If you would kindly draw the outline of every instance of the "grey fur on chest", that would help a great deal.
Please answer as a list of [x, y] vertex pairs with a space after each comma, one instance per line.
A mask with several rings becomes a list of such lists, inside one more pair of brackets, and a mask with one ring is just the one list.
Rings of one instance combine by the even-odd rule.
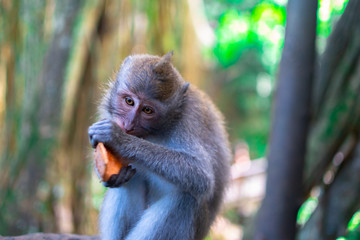
[[133, 179], [129, 181], [136, 181], [138, 185], [139, 184], [143, 185], [142, 188], [145, 192], [146, 198], [146, 202], [149, 204], [155, 202], [161, 198], [166, 195], [173, 194], [178, 194], [179, 192], [178, 188], [173, 184], [162, 177], [155, 174], [146, 170], [141, 167], [134, 164], [134, 166], [137, 170], [137, 172]]

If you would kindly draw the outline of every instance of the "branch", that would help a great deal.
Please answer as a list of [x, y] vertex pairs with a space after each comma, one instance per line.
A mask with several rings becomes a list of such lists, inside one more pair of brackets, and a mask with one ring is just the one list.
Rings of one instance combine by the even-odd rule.
[[5, 240], [100, 240], [100, 237], [96, 236], [88, 236], [72, 234], [64, 234], [44, 233], [33, 233], [35, 234], [30, 234], [18, 236], [10, 237], [2, 237], [0, 234], [0, 239]]

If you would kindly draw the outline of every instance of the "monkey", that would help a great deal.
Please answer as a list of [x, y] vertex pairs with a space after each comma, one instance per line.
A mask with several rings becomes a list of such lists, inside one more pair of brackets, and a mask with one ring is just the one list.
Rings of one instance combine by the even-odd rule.
[[224, 190], [229, 179], [229, 167], [231, 156], [224, 118], [207, 95], [196, 87], [186, 82], [172, 64], [173, 51], [161, 56], [143, 54], [126, 56], [114, 80], [110, 82], [100, 105], [100, 120], [89, 127], [88, 133], [91, 145], [94, 149], [100, 141], [118, 158], [130, 164], [109, 178], [104, 184], [107, 189], [100, 212], [99, 223], [100, 237], [105, 240], [200, 240], [206, 236], [218, 212], [223, 199]]

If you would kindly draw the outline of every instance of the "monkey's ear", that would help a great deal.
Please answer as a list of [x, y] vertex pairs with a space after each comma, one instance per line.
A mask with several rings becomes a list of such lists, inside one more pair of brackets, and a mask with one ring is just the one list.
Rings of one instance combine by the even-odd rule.
[[182, 89], [182, 93], [185, 94], [187, 91], [190, 85], [190, 83], [186, 83], [183, 87]]
[[163, 56], [161, 57], [161, 61], [170, 62], [171, 62], [173, 54], [174, 54], [174, 51], [172, 50], [170, 51]]
[[161, 57], [159, 62], [155, 64], [154, 70], [156, 73], [160, 73], [164, 72], [164, 67], [170, 63], [171, 63], [171, 60], [173, 55], [173, 51], [171, 51], [165, 54], [165, 55]]

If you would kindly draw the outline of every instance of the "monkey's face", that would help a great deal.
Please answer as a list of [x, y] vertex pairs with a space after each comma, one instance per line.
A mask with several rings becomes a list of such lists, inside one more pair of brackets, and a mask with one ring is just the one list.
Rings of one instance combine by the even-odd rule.
[[111, 93], [107, 99], [107, 109], [110, 114], [112, 119], [127, 133], [139, 137], [144, 137], [154, 134], [159, 134], [175, 121], [180, 115], [183, 96], [187, 88], [184, 81], [170, 63], [167, 54], [163, 58], [146, 55], [130, 56], [126, 59], [118, 72], [116, 82], [110, 91]]
[[163, 111], [164, 113], [163, 105], [161, 102], [154, 99], [148, 99], [145, 94], [134, 93], [129, 90], [123, 89], [117, 93], [117, 97], [113, 103], [114, 105], [113, 111], [111, 113], [113, 120], [128, 134], [143, 138], [154, 133], [159, 131], [163, 123]]

